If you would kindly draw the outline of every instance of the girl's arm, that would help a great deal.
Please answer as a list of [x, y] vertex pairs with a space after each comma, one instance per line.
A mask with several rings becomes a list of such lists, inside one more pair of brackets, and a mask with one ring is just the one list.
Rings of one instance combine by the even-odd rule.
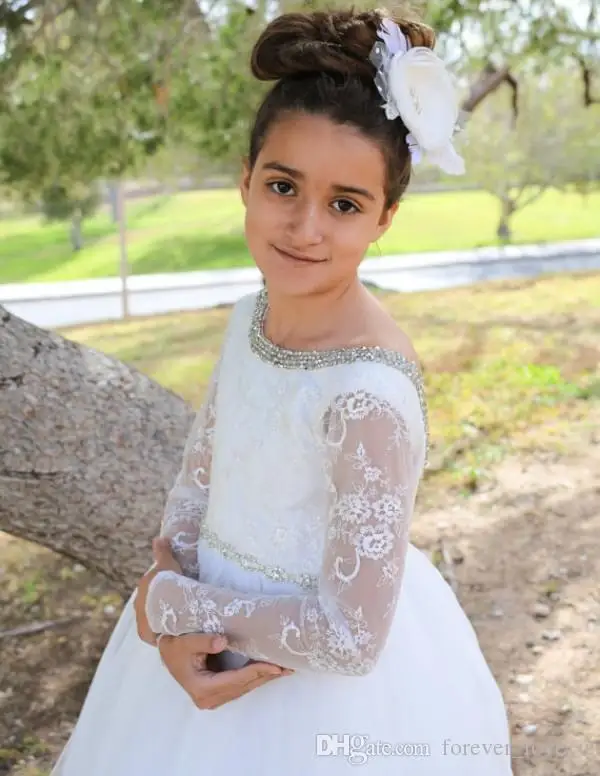
[[184, 450], [182, 466], [175, 483], [168, 496], [161, 525], [160, 536], [170, 539], [172, 551], [185, 576], [194, 579], [198, 578], [197, 546], [200, 526], [207, 512], [210, 486], [210, 472], [212, 457], [212, 442], [215, 420], [215, 405], [219, 368], [218, 363], [211, 377], [204, 403], [196, 416]]
[[362, 391], [348, 392], [333, 402], [324, 420], [332, 496], [329, 513], [326, 550], [317, 590], [283, 595], [247, 594], [195, 582], [169, 571], [160, 572], [151, 583], [146, 604], [149, 625], [154, 632], [175, 635], [198, 632], [225, 633], [231, 649], [255, 659], [266, 660], [287, 668], [361, 675], [372, 670], [386, 642], [400, 590], [414, 500], [423, 463], [424, 429], [412, 400], [406, 403], [406, 383], [402, 383], [399, 400], [392, 405], [388, 399]]

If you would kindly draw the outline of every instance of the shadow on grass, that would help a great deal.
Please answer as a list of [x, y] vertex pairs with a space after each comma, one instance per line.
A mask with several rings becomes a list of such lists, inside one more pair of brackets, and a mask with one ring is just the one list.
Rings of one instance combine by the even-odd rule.
[[[71, 248], [69, 226], [64, 224], [48, 224], [41, 229], [33, 231], [24, 230], [2, 238], [0, 248], [0, 254], [2, 283], [27, 282], [49, 269], [56, 269], [71, 262], [75, 253]], [[115, 232], [115, 226], [109, 223], [90, 223], [83, 226], [84, 248], [89, 247]]]
[[127, 219], [130, 225], [134, 225], [141, 220], [156, 213], [169, 203], [172, 198], [172, 195], [163, 195], [148, 199], [133, 200], [127, 203], [127, 207], [131, 209]]
[[253, 266], [254, 262], [248, 251], [243, 232], [237, 230], [229, 234], [220, 235], [197, 233], [174, 239], [160, 239], [136, 258], [133, 264], [134, 275], [145, 274], [218, 269], [224, 269], [233, 266]]
[[168, 331], [162, 330], [158, 322], [156, 330], [147, 330], [132, 338], [125, 333], [121, 336], [113, 338], [110, 344], [110, 351], [118, 360], [132, 365], [140, 371], [145, 371], [140, 365], [157, 362], [161, 359], [187, 358], [194, 351], [199, 359], [206, 354], [211, 354], [216, 359], [224, 334], [224, 323], [220, 318], [209, 324], [203, 323], [201, 327], [198, 317], [194, 312], [187, 316], [180, 316], [176, 330]]
[[[31, 229], [24, 225], [22, 230], [0, 238], [1, 283], [18, 283], [33, 280], [49, 269], [55, 270], [72, 262], [76, 254], [71, 247], [69, 222], [46, 222], [41, 215], [36, 223], [40, 228]], [[110, 207], [105, 207], [95, 217], [85, 220], [82, 229], [84, 250], [92, 247], [108, 237], [116, 236], [118, 232], [118, 224], [112, 221]], [[170, 196], [163, 196], [144, 201], [134, 202], [127, 216], [127, 225], [130, 230], [162, 209], [170, 200]]]

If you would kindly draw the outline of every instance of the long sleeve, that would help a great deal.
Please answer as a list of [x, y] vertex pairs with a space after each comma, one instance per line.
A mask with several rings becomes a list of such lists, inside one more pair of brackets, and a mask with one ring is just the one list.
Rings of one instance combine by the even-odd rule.
[[219, 370], [218, 363], [211, 377], [204, 402], [196, 416], [186, 443], [181, 468], [167, 499], [162, 519], [160, 535], [170, 539], [173, 552], [186, 577], [198, 579], [197, 547], [200, 525], [206, 514], [210, 488], [210, 471], [212, 456], [212, 442], [215, 420], [215, 401]]
[[246, 594], [198, 583], [167, 571], [155, 576], [147, 598], [147, 617], [154, 632], [175, 635], [192, 632], [217, 632], [227, 634], [231, 650], [291, 668], [362, 676], [372, 670], [386, 642], [401, 585], [415, 494], [422, 468], [422, 427], [386, 400], [364, 391], [355, 391], [336, 398], [323, 417], [323, 437], [331, 495], [324, 557], [317, 590], [282, 595]]

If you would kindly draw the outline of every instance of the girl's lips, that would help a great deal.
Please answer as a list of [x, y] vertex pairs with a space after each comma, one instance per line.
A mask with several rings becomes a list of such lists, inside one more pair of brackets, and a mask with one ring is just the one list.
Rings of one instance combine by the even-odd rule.
[[305, 263], [323, 263], [326, 259], [311, 258], [311, 257], [299, 254], [294, 253], [280, 248], [276, 246], [272, 246], [276, 251], [285, 258]]

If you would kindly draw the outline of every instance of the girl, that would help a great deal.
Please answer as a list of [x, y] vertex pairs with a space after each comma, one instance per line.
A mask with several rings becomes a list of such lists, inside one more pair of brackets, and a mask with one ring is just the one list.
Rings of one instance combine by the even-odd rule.
[[[434, 566], [408, 540], [417, 487], [427, 459], [427, 412], [417, 356], [408, 338], [359, 281], [357, 272], [368, 247], [388, 230], [410, 178], [412, 161], [425, 156], [448, 172], [462, 173], [462, 161], [451, 144], [457, 118], [456, 99], [442, 62], [432, 53], [433, 35], [429, 28], [374, 12], [286, 14], [271, 22], [254, 47], [251, 70], [258, 79], [276, 82], [257, 113], [241, 184], [248, 247], [266, 281], [264, 290], [236, 304], [205, 405], [191, 430], [180, 475], [167, 504], [162, 535], [171, 540], [174, 558], [159, 548], [155, 563], [126, 607], [104, 654], [75, 731], [53, 776], [230, 776], [347, 774], [359, 763], [368, 774], [423, 776], [510, 776], [509, 732], [503, 700], [480, 650], [476, 636], [453, 593]], [[252, 690], [233, 691], [225, 670], [221, 697], [198, 701], [192, 659], [177, 649], [191, 634], [223, 634], [229, 647], [221, 656], [232, 673], [263, 667], [279, 677]]]

